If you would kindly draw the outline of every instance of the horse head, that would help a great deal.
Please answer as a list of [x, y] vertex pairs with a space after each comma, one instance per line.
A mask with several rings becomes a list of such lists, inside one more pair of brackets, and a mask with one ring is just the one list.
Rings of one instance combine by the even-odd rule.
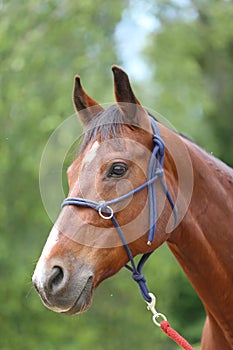
[[[138, 188], [148, 180], [148, 170], [154, 146], [153, 141], [153, 132], [149, 115], [137, 99], [132, 89], [127, 74], [120, 68], [114, 65], [113, 70], [115, 95], [116, 103], [105, 110], [85, 92], [77, 75], [75, 79], [73, 98], [75, 109], [84, 126], [84, 138], [78, 156], [70, 166], [67, 172], [69, 187], [68, 198], [79, 199], [79, 205], [65, 205], [52, 229], [36, 267], [33, 277], [33, 282], [42, 300], [47, 307], [55, 311], [67, 314], [74, 314], [84, 311], [90, 306], [94, 289], [100, 282], [116, 273], [128, 262], [129, 257], [113, 223], [110, 219], [112, 212], [123, 233], [128, 246], [133, 257], [137, 255], [150, 253], [163, 243], [169, 237], [166, 228], [172, 212], [164, 192], [159, 186], [156, 192], [157, 206], [157, 222], [156, 237], [148, 244], [148, 232], [150, 228], [148, 196], [148, 186], [144, 186], [139, 192], [134, 193], [134, 189]], [[101, 204], [123, 196], [122, 200], [116, 202], [104, 208]], [[169, 166], [174, 168], [173, 160], [169, 160]], [[123, 197], [129, 192], [130, 196]]]

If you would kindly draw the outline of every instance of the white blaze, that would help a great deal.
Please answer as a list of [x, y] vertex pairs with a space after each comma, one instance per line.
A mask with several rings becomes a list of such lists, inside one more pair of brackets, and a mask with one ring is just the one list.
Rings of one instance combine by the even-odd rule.
[[39, 287], [41, 286], [42, 287], [44, 283], [46, 278], [45, 260], [47, 256], [49, 256], [50, 253], [52, 249], [58, 240], [58, 236], [59, 232], [57, 228], [56, 229], [56, 224], [55, 224], [52, 229], [50, 233], [39, 260], [36, 266], [36, 268], [33, 275], [33, 280], [36, 280]]
[[95, 141], [92, 146], [90, 150], [86, 155], [83, 160], [83, 165], [87, 164], [93, 161], [94, 158], [96, 157], [97, 151], [100, 145], [98, 141]]

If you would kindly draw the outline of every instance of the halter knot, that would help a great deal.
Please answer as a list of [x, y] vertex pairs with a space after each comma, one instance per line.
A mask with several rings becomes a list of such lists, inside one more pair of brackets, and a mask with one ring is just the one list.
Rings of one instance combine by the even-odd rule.
[[141, 273], [135, 271], [135, 272], [132, 273], [132, 277], [134, 281], [139, 282], [144, 282], [145, 284], [146, 280], [145, 276]]
[[151, 301], [151, 297], [148, 289], [146, 283], [146, 279], [144, 275], [138, 271], [136, 270], [134, 270], [132, 274], [132, 277], [134, 281], [138, 284], [141, 294], [145, 301], [149, 302]]
[[157, 135], [153, 135], [153, 141], [156, 147], [157, 145], [158, 147], [158, 152], [159, 156], [163, 157], [164, 156], [165, 148], [165, 144], [163, 140], [162, 141], [161, 137]]
[[96, 207], [97, 212], [98, 211], [101, 210], [103, 212], [108, 213], [107, 205], [105, 201], [100, 201]]

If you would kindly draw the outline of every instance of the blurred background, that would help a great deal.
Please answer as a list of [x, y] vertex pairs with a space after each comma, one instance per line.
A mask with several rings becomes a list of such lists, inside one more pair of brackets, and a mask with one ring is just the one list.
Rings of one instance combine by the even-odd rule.
[[[113, 102], [113, 90], [111, 68], [112, 63], [120, 65], [128, 72], [135, 92], [142, 104], [164, 115], [177, 129], [190, 137], [209, 152], [233, 167], [233, 97], [233, 2], [225, 0], [123, 0], [116, 1], [90, 0], [36, 0], [0, 0], [0, 7], [0, 167], [0, 229], [0, 349], [5, 350], [61, 350], [118, 349], [155, 348], [159, 350], [172, 350], [177, 348], [164, 334], [152, 324], [151, 318], [128, 271], [122, 271], [102, 284], [96, 291], [92, 308], [84, 314], [72, 317], [62, 316], [46, 309], [41, 303], [31, 284], [31, 276], [37, 259], [52, 225], [42, 204], [39, 187], [39, 170], [42, 153], [48, 139], [55, 128], [74, 112], [71, 97], [74, 75], [78, 73], [89, 94], [100, 103]], [[155, 253], [146, 266], [145, 271], [150, 289], [158, 296], [158, 310], [166, 314], [171, 324], [198, 349], [204, 318], [203, 309], [196, 295], [174, 258], [165, 245]]]

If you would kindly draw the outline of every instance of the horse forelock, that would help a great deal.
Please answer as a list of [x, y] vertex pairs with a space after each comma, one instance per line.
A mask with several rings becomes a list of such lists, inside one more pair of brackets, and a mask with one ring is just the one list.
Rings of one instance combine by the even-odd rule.
[[129, 125], [125, 120], [118, 106], [116, 105], [112, 105], [102, 112], [98, 113], [89, 123], [85, 128], [83, 140], [81, 146], [80, 144], [79, 153], [82, 153], [90, 142], [98, 138], [102, 142], [110, 138], [114, 138], [117, 140], [123, 136], [123, 126], [126, 125], [132, 129], [136, 126]]

